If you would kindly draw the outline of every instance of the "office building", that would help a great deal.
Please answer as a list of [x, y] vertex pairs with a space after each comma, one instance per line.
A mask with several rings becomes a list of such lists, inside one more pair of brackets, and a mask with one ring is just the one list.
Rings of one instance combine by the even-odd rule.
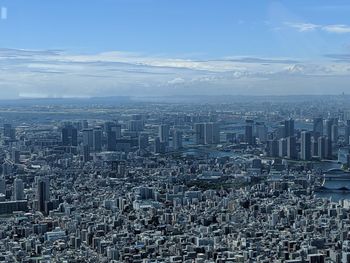
[[279, 157], [283, 158], [283, 157], [287, 156], [287, 139], [283, 138], [282, 137], [279, 141]]
[[46, 203], [50, 201], [50, 182], [48, 177], [39, 177], [37, 183], [37, 196], [38, 206], [38, 210], [42, 212], [45, 212]]
[[174, 130], [173, 133], [173, 146], [174, 150], [178, 150], [182, 148], [183, 147], [183, 143], [182, 140], [183, 134], [181, 130]]
[[324, 159], [327, 158], [327, 149], [328, 139], [324, 136], [320, 136], [318, 139], [318, 156], [320, 159]]
[[94, 151], [99, 152], [102, 150], [102, 143], [103, 133], [101, 128], [95, 128], [93, 131], [93, 147]]
[[297, 159], [298, 155], [297, 157], [296, 142], [296, 137], [294, 136], [292, 136], [287, 138], [287, 157], [290, 159]]
[[18, 201], [19, 200], [23, 200], [25, 199], [24, 194], [24, 184], [22, 179], [17, 178], [14, 180], [13, 189], [13, 194], [14, 200]]
[[198, 145], [204, 145], [205, 143], [205, 124], [203, 123], [197, 123], [195, 124], [194, 125], [195, 139], [195, 143]]
[[168, 144], [169, 140], [169, 136], [170, 130], [169, 125], [165, 124], [162, 124], [158, 126], [158, 137], [160, 138], [160, 142]]
[[323, 118], [319, 117], [313, 119], [313, 136], [315, 139], [316, 140], [321, 136], [323, 136]]
[[252, 145], [254, 144], [253, 129], [254, 125], [254, 121], [252, 120], [246, 120], [245, 127], [245, 141], [248, 145]]
[[61, 137], [63, 146], [77, 146], [78, 144], [77, 134], [77, 130], [73, 125], [69, 124], [66, 124], [62, 129], [62, 135]]
[[289, 119], [284, 121], [284, 137], [287, 137], [294, 136], [294, 121], [293, 119]]
[[301, 131], [301, 159], [306, 161], [311, 160], [312, 155], [311, 152], [311, 133], [307, 131], [303, 131], [302, 133]]
[[216, 144], [220, 143], [220, 132], [219, 125], [216, 123], [205, 123], [204, 134], [205, 140], [205, 144]]
[[148, 146], [149, 138], [148, 134], [144, 133], [140, 133], [138, 139], [139, 150], [145, 150]]
[[83, 137], [83, 146], [87, 146], [91, 149], [92, 149], [94, 145], [93, 142], [93, 129], [85, 129], [82, 131]]

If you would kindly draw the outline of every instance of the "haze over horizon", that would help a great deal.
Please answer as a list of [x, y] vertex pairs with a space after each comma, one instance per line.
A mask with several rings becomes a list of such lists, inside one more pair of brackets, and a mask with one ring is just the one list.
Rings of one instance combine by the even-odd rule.
[[1, 99], [26, 98], [68, 97], [145, 96], [212, 95], [315, 95], [348, 93], [350, 80], [350, 3], [346, 1], [252, 1], [202, 1], [138, 0], [101, 0], [99, 5], [81, 0], [56, 2], [4, 0], [0, 2], [1, 11], [0, 28], [0, 95]]

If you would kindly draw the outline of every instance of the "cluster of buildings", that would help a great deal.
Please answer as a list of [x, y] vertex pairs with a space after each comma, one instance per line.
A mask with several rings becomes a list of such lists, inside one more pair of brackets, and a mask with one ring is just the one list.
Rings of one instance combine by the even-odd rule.
[[[89, 107], [89, 112], [104, 112], [89, 119], [87, 113], [81, 113], [81, 118], [53, 119], [51, 113], [34, 122], [29, 119], [19, 123], [4, 116], [0, 118], [2, 125], [0, 155], [1, 172], [0, 183], [0, 262], [199, 262], [232, 262], [341, 263], [350, 262], [350, 202], [345, 198], [323, 198], [316, 193], [324, 183], [326, 171], [330, 165], [346, 170], [349, 164], [349, 147], [350, 123], [333, 112], [333, 116], [310, 118], [309, 113], [304, 116], [268, 110], [244, 111], [215, 105], [199, 112], [195, 105], [153, 105], [143, 108], [141, 104], [116, 108]], [[65, 116], [70, 116], [68, 109]]]

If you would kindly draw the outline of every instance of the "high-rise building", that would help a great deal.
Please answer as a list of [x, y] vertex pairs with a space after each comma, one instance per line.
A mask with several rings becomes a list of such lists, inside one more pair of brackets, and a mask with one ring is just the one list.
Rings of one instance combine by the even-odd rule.
[[121, 125], [115, 122], [106, 122], [105, 125], [105, 130], [107, 138], [107, 150], [110, 151], [116, 151], [117, 149], [117, 138], [121, 138]]
[[93, 129], [85, 129], [82, 131], [83, 135], [83, 146], [88, 146], [91, 150], [93, 147]]
[[333, 139], [337, 136], [335, 136], [334, 132], [337, 132], [337, 128], [333, 127], [333, 125], [338, 125], [338, 120], [335, 118], [330, 118], [326, 120], [326, 135], [328, 139], [327, 142], [327, 152], [326, 154], [327, 158], [332, 158], [333, 152]]
[[11, 135], [12, 125], [10, 124], [4, 124], [3, 127], [3, 133], [4, 137], [11, 137]]
[[279, 153], [279, 145], [278, 140], [274, 140], [276, 139], [272, 140], [269, 140], [267, 146], [267, 153], [269, 157], [278, 157]]
[[205, 124], [203, 123], [196, 123], [195, 125], [194, 123], [195, 138], [195, 142], [196, 144], [201, 145], [205, 144]]
[[212, 140], [214, 144], [219, 144], [220, 142], [220, 125], [217, 123], [213, 123], [213, 131], [212, 135], [213, 133], [212, 137], [213, 136]]
[[312, 137], [311, 144], [311, 155], [314, 156], [318, 156], [318, 140], [316, 140], [316, 139]]
[[287, 139], [283, 138], [282, 137], [279, 141], [279, 157], [283, 158], [283, 157], [287, 156]]
[[292, 136], [287, 138], [287, 157], [290, 159], [297, 159], [296, 141], [296, 137], [294, 136]]
[[323, 136], [323, 118], [319, 117], [313, 119], [313, 136], [317, 141], [318, 137]]
[[304, 160], [311, 160], [312, 155], [311, 154], [311, 133], [307, 131], [303, 131], [301, 134], [301, 159]]
[[334, 122], [334, 119], [332, 118], [330, 118], [325, 121], [326, 127], [326, 135], [330, 140], [332, 137], [332, 126]]
[[256, 123], [255, 127], [256, 129], [256, 136], [259, 140], [259, 141], [264, 143], [265, 142], [267, 141], [268, 137], [268, 129], [265, 124], [260, 122], [261, 123]]
[[107, 150], [110, 151], [116, 151], [116, 143], [117, 145], [116, 138], [116, 132], [112, 127], [112, 129], [107, 131]]
[[22, 180], [18, 178], [17, 177], [14, 181], [13, 188], [13, 196], [14, 200], [18, 201], [19, 200], [23, 200], [25, 199], [24, 194], [24, 185]]
[[103, 135], [102, 130], [101, 128], [95, 128], [93, 131], [93, 147], [94, 151], [99, 152], [102, 150], [102, 139]]
[[174, 150], [178, 150], [182, 148], [183, 144], [182, 146], [182, 138], [183, 134], [182, 131], [178, 130], [174, 130], [173, 133], [173, 146]]
[[284, 121], [284, 136], [287, 137], [294, 136], [294, 121], [293, 119], [289, 119]]
[[149, 137], [148, 134], [144, 133], [140, 133], [138, 139], [138, 141], [139, 149], [142, 150], [146, 149], [148, 146]]
[[170, 130], [169, 125], [165, 124], [161, 124], [160, 126], [159, 124], [158, 131], [158, 137], [160, 138], [160, 142], [168, 144], [169, 140], [169, 134]]
[[166, 146], [164, 142], [163, 143], [161, 142], [159, 137], [156, 137], [154, 141], [154, 153], [165, 153], [166, 151]]
[[90, 161], [90, 147], [87, 145], [83, 145], [83, 162], [87, 162]]
[[333, 124], [331, 127], [331, 132], [332, 130], [331, 137], [332, 142], [337, 143], [338, 139], [338, 126], [337, 124]]
[[345, 144], [349, 145], [350, 143], [350, 120], [347, 120], [346, 122], [345, 129], [344, 138]]
[[18, 149], [14, 148], [12, 150], [11, 157], [12, 161], [17, 164], [20, 163], [20, 151]]
[[216, 123], [205, 123], [204, 131], [205, 143], [206, 144], [216, 144], [220, 143], [220, 132], [219, 125]]
[[130, 120], [128, 124], [128, 130], [134, 132], [138, 132], [143, 131], [143, 128], [144, 124], [142, 120], [136, 120], [132, 119], [134, 120]]
[[81, 128], [84, 129], [88, 129], [89, 125], [89, 124], [87, 120], [82, 120], [81, 123]]
[[275, 131], [274, 132], [274, 139], [278, 139], [276, 140], [287, 137], [285, 135], [285, 126], [283, 125], [278, 125]]
[[3, 129], [3, 133], [4, 137], [8, 138], [12, 140], [15, 140], [16, 138], [16, 129], [11, 126], [13, 125], [9, 124], [4, 124]]
[[62, 129], [62, 145], [65, 146], [76, 146], [78, 145], [77, 134], [77, 130], [73, 125], [69, 124], [66, 124]]
[[6, 195], [6, 181], [4, 177], [0, 177], [0, 194]]
[[252, 120], [246, 120], [245, 129], [245, 142], [249, 145], [253, 145], [254, 143], [253, 131], [254, 121]]
[[42, 212], [46, 212], [45, 211], [46, 202], [49, 202], [50, 200], [50, 182], [48, 177], [42, 177], [38, 179], [37, 184], [37, 194], [38, 206], [38, 210]]
[[325, 136], [320, 136], [318, 139], [318, 157], [321, 159], [325, 159], [327, 156], [327, 143], [328, 143]]

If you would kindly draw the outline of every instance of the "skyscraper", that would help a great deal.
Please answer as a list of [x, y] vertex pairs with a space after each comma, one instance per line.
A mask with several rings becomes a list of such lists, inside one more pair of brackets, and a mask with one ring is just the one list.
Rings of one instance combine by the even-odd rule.
[[139, 149], [142, 150], [146, 149], [148, 145], [149, 138], [148, 134], [144, 133], [140, 133], [138, 139], [138, 141]]
[[318, 156], [318, 140], [317, 140], [313, 137], [312, 136], [311, 145], [311, 155], [314, 156]]
[[143, 127], [144, 125], [142, 120], [141, 119], [137, 120], [133, 120], [135, 119], [129, 121], [128, 126], [129, 131], [136, 132], [138, 132], [143, 131]]
[[93, 129], [85, 129], [82, 131], [83, 135], [83, 146], [88, 146], [91, 150], [93, 147]]
[[337, 124], [333, 124], [331, 127], [331, 132], [332, 130], [331, 137], [332, 142], [337, 143], [338, 139], [338, 126]]
[[261, 123], [256, 123], [256, 136], [259, 140], [261, 142], [266, 142], [268, 138], [267, 139], [268, 135], [268, 130], [265, 124], [260, 122]]
[[66, 124], [62, 129], [62, 145], [65, 146], [76, 146], [78, 145], [77, 140], [77, 130], [73, 125], [69, 124]]
[[279, 157], [283, 158], [283, 157], [287, 156], [287, 139], [283, 138], [282, 137], [279, 141]]
[[245, 142], [249, 145], [253, 145], [254, 143], [253, 135], [253, 131], [254, 121], [252, 120], [246, 120], [245, 129]]
[[18, 149], [14, 148], [12, 149], [11, 158], [13, 162], [18, 164], [19, 162], [20, 164], [20, 151]]
[[84, 145], [83, 148], [83, 162], [87, 162], [90, 161], [90, 147], [88, 145]]
[[3, 133], [4, 137], [6, 137], [12, 140], [15, 140], [16, 135], [16, 131], [15, 128], [13, 128], [11, 124], [4, 124], [3, 127]]
[[316, 141], [319, 138], [317, 137], [323, 136], [323, 118], [319, 117], [313, 119], [313, 135]]
[[325, 159], [327, 156], [327, 143], [328, 143], [325, 136], [320, 136], [318, 139], [318, 157], [321, 159]]
[[18, 178], [17, 177], [14, 181], [13, 188], [13, 194], [14, 200], [24, 200], [24, 185], [22, 180]]
[[160, 126], [159, 124], [158, 131], [158, 137], [160, 138], [160, 142], [168, 144], [169, 140], [169, 132], [170, 130], [169, 125], [165, 124], [161, 124]]
[[311, 160], [312, 155], [311, 154], [311, 133], [307, 131], [303, 131], [301, 134], [301, 159], [304, 160]]
[[178, 150], [182, 148], [182, 138], [183, 134], [182, 131], [178, 130], [174, 130], [173, 133], [173, 146], [174, 150]]
[[6, 195], [6, 182], [5, 178], [1, 176], [0, 179], [0, 194], [2, 194]]
[[278, 157], [279, 151], [279, 145], [278, 140], [274, 140], [276, 139], [272, 140], [269, 140], [267, 146], [267, 152], [269, 157]]
[[39, 211], [44, 212], [46, 203], [50, 201], [50, 188], [49, 190], [50, 185], [49, 178], [47, 177], [40, 177], [37, 182], [37, 191], [38, 209]]
[[161, 142], [159, 137], [156, 137], [154, 141], [154, 153], [165, 153], [166, 151], [166, 147], [164, 141], [163, 143]]
[[205, 144], [216, 144], [220, 143], [220, 131], [219, 127], [217, 123], [212, 123], [212, 122], [210, 123], [205, 123], [204, 134], [205, 140]]
[[11, 136], [11, 132], [12, 126], [11, 124], [4, 124], [3, 127], [3, 133], [4, 137], [9, 137]]
[[102, 130], [101, 128], [95, 128], [93, 131], [93, 147], [94, 151], [99, 152], [102, 150], [102, 139], [103, 135]]
[[337, 132], [337, 128], [334, 126], [333, 128], [333, 125], [337, 125], [336, 126], [338, 125], [338, 120], [335, 118], [330, 118], [326, 120], [326, 130], [327, 140], [327, 144], [326, 149], [327, 147], [327, 152], [326, 154], [327, 158], [332, 158], [333, 152], [333, 140], [337, 135], [333, 133], [336, 132]]
[[105, 130], [107, 138], [107, 150], [110, 151], [116, 151], [117, 149], [117, 138], [120, 138], [121, 136], [121, 126], [115, 122], [106, 122], [105, 125]]
[[195, 125], [194, 123], [195, 138], [195, 142], [196, 144], [201, 145], [205, 144], [205, 124], [203, 123], [196, 123]]
[[287, 138], [287, 157], [290, 159], [297, 159], [296, 142], [296, 138], [295, 136], [291, 136]]
[[294, 121], [293, 119], [289, 119], [284, 121], [284, 127], [285, 131], [284, 132], [284, 136], [287, 137], [294, 136]]
[[345, 129], [344, 138], [345, 144], [349, 145], [350, 143], [350, 120], [347, 120], [346, 122]]

